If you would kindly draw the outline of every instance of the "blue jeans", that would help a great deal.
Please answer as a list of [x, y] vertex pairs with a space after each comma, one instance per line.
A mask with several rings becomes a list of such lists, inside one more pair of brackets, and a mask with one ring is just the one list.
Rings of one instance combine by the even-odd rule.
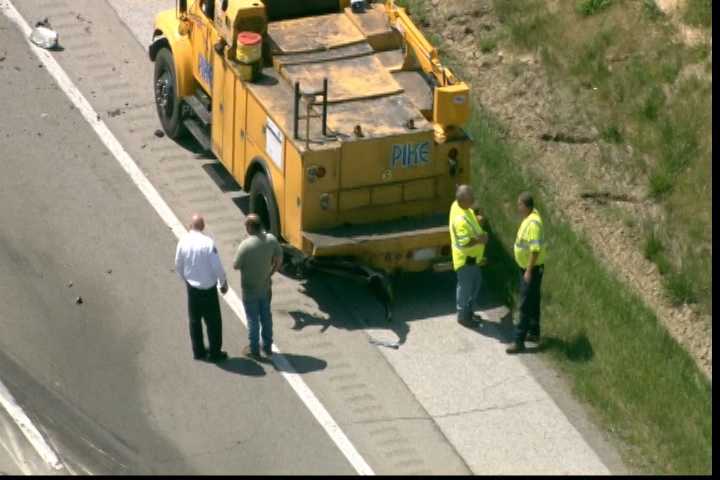
[[468, 321], [472, 320], [473, 308], [481, 288], [482, 280], [482, 273], [481, 268], [477, 265], [465, 265], [456, 271], [457, 277], [457, 289], [456, 294], [458, 318], [459, 321]]
[[533, 267], [530, 284], [526, 283], [524, 279], [524, 270], [519, 268], [519, 318], [519, 322], [515, 329], [514, 339], [517, 344], [523, 344], [528, 333], [535, 336], [539, 337], [540, 333], [541, 306], [541, 287], [544, 271], [544, 265]]
[[271, 353], [273, 334], [272, 316], [270, 306], [270, 295], [262, 298], [248, 300], [242, 299], [248, 322], [248, 334], [251, 352], [258, 355], [260, 350], [259, 343], [260, 332], [262, 335], [263, 348], [266, 353]]

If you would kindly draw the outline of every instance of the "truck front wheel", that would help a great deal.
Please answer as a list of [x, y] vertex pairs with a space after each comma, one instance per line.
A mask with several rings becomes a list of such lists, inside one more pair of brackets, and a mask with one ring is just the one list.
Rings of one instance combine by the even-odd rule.
[[258, 215], [267, 231], [273, 234], [276, 238], [280, 239], [280, 228], [279, 215], [277, 206], [272, 189], [266, 175], [262, 173], [257, 173], [252, 177], [250, 192], [250, 212]]
[[182, 120], [180, 99], [177, 95], [177, 84], [175, 68], [172, 53], [168, 48], [161, 48], [155, 59], [154, 84], [155, 98], [157, 110], [164, 132], [172, 139], [177, 139], [183, 136], [185, 130]]

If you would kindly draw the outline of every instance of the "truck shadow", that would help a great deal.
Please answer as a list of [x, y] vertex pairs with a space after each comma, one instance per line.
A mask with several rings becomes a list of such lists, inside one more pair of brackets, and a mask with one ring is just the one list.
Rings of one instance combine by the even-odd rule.
[[[295, 309], [288, 312], [293, 319], [293, 331], [319, 325], [321, 333], [331, 327], [349, 330], [371, 330], [386, 331], [395, 336], [395, 341], [381, 341], [382, 346], [398, 348], [406, 342], [414, 321], [445, 317], [454, 322], [456, 309], [455, 304], [456, 278], [454, 272], [438, 273], [425, 272], [421, 273], [405, 273], [394, 279], [395, 297], [392, 322], [386, 322], [383, 305], [372, 295], [366, 285], [321, 273], [315, 273], [301, 282], [301, 292], [317, 302], [317, 311]], [[466, 327], [469, 331], [493, 338], [502, 343], [511, 342], [513, 333], [513, 310], [518, 279], [518, 270], [512, 255], [492, 233], [492, 226], [489, 226], [490, 238], [486, 252], [487, 264], [483, 270], [483, 284], [479, 297], [478, 307], [481, 311], [492, 312], [493, 319], [481, 322], [480, 326]], [[566, 349], [557, 342], [549, 338], [547, 344], [528, 348], [532, 352], [548, 349]]]

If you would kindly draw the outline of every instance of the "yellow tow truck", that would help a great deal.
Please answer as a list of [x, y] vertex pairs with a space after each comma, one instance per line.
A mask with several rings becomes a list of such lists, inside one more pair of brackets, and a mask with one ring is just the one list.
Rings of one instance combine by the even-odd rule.
[[469, 87], [440, 62], [437, 50], [428, 42], [405, 11], [391, 0], [178, 0], [175, 8], [157, 14], [148, 55], [155, 64], [154, 87], [159, 118], [167, 135], [175, 139], [189, 132], [206, 149], [212, 152], [249, 195], [250, 210], [259, 214], [267, 229], [285, 241], [289, 267], [318, 269], [365, 280], [383, 300], [390, 320], [392, 292], [388, 275], [400, 271], [449, 270], [451, 266], [447, 215], [457, 184], [469, 182], [471, 141], [462, 128], [470, 114]]

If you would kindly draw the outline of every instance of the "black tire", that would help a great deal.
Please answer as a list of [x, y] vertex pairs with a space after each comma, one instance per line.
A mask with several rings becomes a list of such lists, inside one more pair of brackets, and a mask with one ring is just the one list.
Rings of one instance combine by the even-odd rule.
[[259, 215], [263, 223], [265, 230], [271, 233], [280, 241], [280, 223], [277, 205], [272, 188], [266, 175], [262, 173], [257, 173], [252, 177], [250, 192], [250, 212]]
[[177, 80], [174, 62], [172, 52], [167, 48], [161, 48], [157, 55], [155, 60], [154, 81], [155, 100], [157, 111], [159, 117], [164, 131], [168, 137], [177, 140], [187, 133], [182, 121], [182, 109], [181, 100], [177, 94]]

